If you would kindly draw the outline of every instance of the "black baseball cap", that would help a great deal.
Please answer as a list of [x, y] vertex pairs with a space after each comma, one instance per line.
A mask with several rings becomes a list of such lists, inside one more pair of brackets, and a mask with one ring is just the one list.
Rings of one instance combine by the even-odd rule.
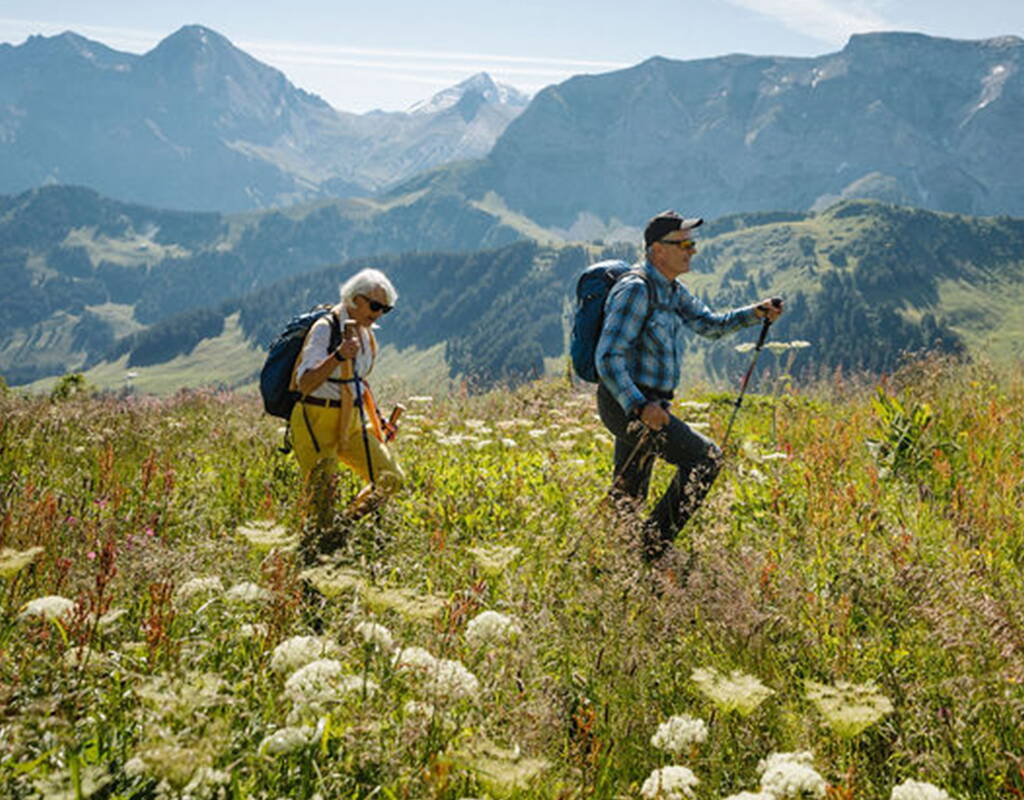
[[685, 218], [673, 210], [666, 210], [651, 218], [645, 227], [644, 234], [645, 247], [649, 247], [669, 233], [678, 230], [688, 230], [698, 227], [703, 224], [703, 218]]

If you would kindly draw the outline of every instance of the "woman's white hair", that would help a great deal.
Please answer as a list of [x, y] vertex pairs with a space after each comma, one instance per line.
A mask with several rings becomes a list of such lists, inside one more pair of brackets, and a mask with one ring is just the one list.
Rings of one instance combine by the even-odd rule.
[[398, 295], [393, 285], [384, 273], [378, 270], [368, 268], [362, 270], [351, 277], [340, 286], [340, 302], [342, 306], [349, 307], [353, 305], [354, 297], [358, 295], [366, 295], [376, 289], [382, 289], [386, 296], [387, 305], [394, 305]]

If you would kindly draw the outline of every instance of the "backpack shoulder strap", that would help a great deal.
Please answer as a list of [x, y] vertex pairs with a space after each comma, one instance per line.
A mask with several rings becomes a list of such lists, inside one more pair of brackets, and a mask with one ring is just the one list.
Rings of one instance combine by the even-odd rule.
[[341, 342], [342, 338], [341, 322], [336, 312], [333, 308], [329, 313], [330, 332], [329, 349], [332, 350], [336, 349]]
[[642, 268], [636, 267], [623, 274], [634, 274], [641, 278], [647, 290], [648, 307], [641, 326], [641, 331], [645, 328], [654, 312], [659, 306], [657, 299], [656, 288], [653, 284], [651, 278], [644, 272]]

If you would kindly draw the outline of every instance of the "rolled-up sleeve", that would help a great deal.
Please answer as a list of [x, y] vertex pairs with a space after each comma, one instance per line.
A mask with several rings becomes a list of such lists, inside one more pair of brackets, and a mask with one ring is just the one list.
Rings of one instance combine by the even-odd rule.
[[595, 353], [596, 367], [600, 379], [627, 414], [631, 413], [646, 404], [646, 398], [637, 387], [628, 370], [628, 354], [637, 343], [648, 309], [648, 293], [643, 279], [622, 279], [613, 287], [606, 301], [604, 322]]
[[685, 324], [696, 333], [707, 338], [716, 339], [734, 331], [757, 324], [760, 320], [755, 311], [755, 306], [751, 305], [720, 313], [713, 312], [701, 301], [689, 292], [685, 290], [680, 307], [680, 314]]

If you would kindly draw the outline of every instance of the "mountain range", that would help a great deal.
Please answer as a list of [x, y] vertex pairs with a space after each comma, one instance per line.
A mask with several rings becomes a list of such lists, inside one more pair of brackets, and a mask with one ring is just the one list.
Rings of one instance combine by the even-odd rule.
[[[399, 344], [442, 351], [446, 372], [487, 382], [536, 373], [560, 351], [573, 275], [591, 258], [634, 251], [644, 219], [665, 206], [708, 217], [693, 284], [713, 306], [738, 305], [774, 290], [796, 299], [778, 330], [818, 341], [820, 366], [871, 371], [890, 369], [902, 351], [928, 347], [1020, 359], [1024, 206], [1024, 42], [1014, 37], [968, 42], [897, 33], [854, 36], [841, 52], [810, 59], [734, 55], [692, 62], [654, 58], [627, 70], [574, 78], [542, 91], [510, 122], [483, 157], [457, 160], [460, 137], [473, 139], [474, 126], [518, 110], [523, 98], [480, 75], [401, 114], [344, 115], [203, 27], [189, 25], [143, 56], [128, 56], [71, 34], [1, 47], [0, 124], [0, 183], [45, 183], [72, 177], [95, 188], [44, 185], [0, 198], [0, 374], [17, 385], [72, 370], [170, 363], [204, 343], [230, 335], [252, 362], [285, 311], [334, 293], [328, 284], [360, 266], [379, 263], [400, 278], [404, 313], [388, 320]], [[693, 351], [709, 375], [730, 367], [730, 350]], [[95, 191], [117, 184], [116, 200]], [[465, 294], [462, 300], [447, 291], [448, 279]], [[126, 201], [160, 193], [159, 202]]]
[[484, 156], [510, 120], [524, 109], [529, 98], [511, 87], [498, 85], [486, 74], [477, 75], [406, 112], [354, 114], [334, 109], [320, 98], [293, 86], [281, 72], [256, 60], [207, 27], [186, 25], [143, 55], [119, 52], [70, 32], [53, 37], [33, 36], [19, 46], [0, 44], [0, 192], [14, 193], [49, 183], [85, 185], [122, 200], [173, 209], [227, 211], [289, 205], [319, 197], [367, 194], [443, 162]]
[[656, 57], [628, 69], [597, 75], [578, 76], [542, 90], [504, 132], [487, 157], [466, 168], [445, 168], [410, 181], [396, 191], [442, 185], [476, 199], [495, 192], [509, 208], [544, 226], [565, 230], [571, 237], [588, 238], [621, 224], [635, 225], [663, 208], [677, 207], [691, 215], [710, 217], [746, 211], [819, 209], [845, 198], [866, 197], [893, 203], [968, 214], [1024, 214], [1024, 40], [1013, 36], [979, 41], [950, 40], [909, 33], [855, 34], [842, 51], [813, 58], [763, 57], [740, 54], [685, 62]]

